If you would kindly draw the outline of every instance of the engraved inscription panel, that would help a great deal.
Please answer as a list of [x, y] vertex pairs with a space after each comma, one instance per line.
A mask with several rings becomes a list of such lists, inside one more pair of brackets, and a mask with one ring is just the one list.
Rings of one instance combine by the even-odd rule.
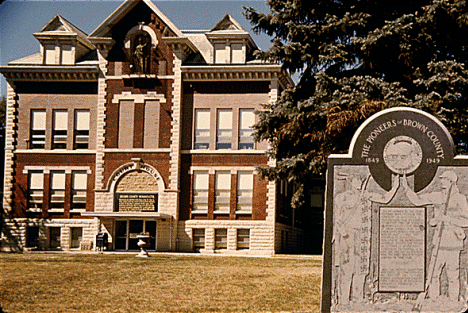
[[379, 250], [380, 254], [379, 275], [379, 291], [386, 292], [424, 292], [425, 278], [425, 207], [380, 207], [380, 243]]
[[117, 203], [119, 212], [141, 212], [150, 211], [154, 212], [157, 211], [157, 194], [117, 194]]

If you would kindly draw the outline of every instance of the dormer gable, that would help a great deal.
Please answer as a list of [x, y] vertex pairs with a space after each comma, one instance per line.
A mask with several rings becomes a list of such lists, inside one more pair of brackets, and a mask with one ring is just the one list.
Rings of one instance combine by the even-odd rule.
[[258, 49], [248, 32], [244, 30], [241, 26], [230, 14], [226, 14], [206, 35], [213, 47], [213, 63], [218, 64], [225, 64], [229, 63], [236, 64], [244, 64], [248, 61], [253, 50]]
[[243, 33], [247, 33], [241, 26], [230, 14], [226, 14], [211, 30], [210, 32], [223, 31], [238, 31]]
[[38, 32], [33, 34], [36, 39], [40, 42], [41, 48], [42, 64], [47, 65], [75, 65], [79, 59], [91, 51], [95, 49], [94, 45], [88, 40], [87, 35], [60, 15], [57, 15]]

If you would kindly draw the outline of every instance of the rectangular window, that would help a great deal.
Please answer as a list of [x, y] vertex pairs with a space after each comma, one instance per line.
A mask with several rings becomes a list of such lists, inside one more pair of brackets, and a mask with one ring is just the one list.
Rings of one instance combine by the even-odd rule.
[[62, 45], [61, 47], [61, 51], [62, 55], [61, 62], [62, 64], [73, 65], [75, 61], [74, 59], [74, 55], [73, 46], [69, 45]]
[[232, 110], [223, 110], [217, 110], [217, 136], [216, 149], [231, 149], [232, 137]]
[[46, 110], [31, 110], [30, 133], [30, 149], [45, 149], [45, 142], [46, 120]]
[[53, 110], [53, 127], [52, 138], [52, 149], [67, 149], [67, 140], [68, 118], [68, 112], [65, 110]]
[[227, 229], [215, 229], [215, 249], [227, 249]]
[[72, 174], [72, 197], [71, 210], [80, 210], [85, 211], [86, 207], [87, 182], [87, 175], [86, 171], [73, 171]]
[[225, 43], [218, 43], [214, 45], [215, 51], [215, 63], [217, 64], [221, 64], [230, 63], [230, 58], [229, 51], [227, 48], [227, 44]]
[[70, 235], [71, 237], [70, 244], [70, 248], [79, 248], [82, 240], [83, 232], [83, 228], [81, 227], [73, 227], [69, 229], [71, 233]]
[[90, 114], [89, 110], [76, 110], [75, 113], [75, 118], [74, 141], [74, 149], [89, 149], [89, 140], [90, 118]]
[[251, 213], [252, 211], [253, 184], [253, 172], [238, 172], [237, 191], [237, 206], [236, 213]]
[[215, 177], [215, 202], [214, 213], [230, 213], [230, 204], [231, 182], [231, 176], [230, 171], [217, 171]]
[[28, 209], [32, 211], [41, 211], [43, 206], [43, 184], [44, 180], [42, 172], [30, 172], [28, 179], [29, 180], [28, 185], [29, 192], [28, 203]]
[[204, 110], [198, 109], [195, 112], [195, 130], [194, 145], [194, 149], [209, 149], [210, 135], [210, 110], [202, 109]]
[[26, 231], [26, 247], [31, 248], [38, 248], [39, 246], [39, 227], [35, 226], [27, 226]]
[[244, 44], [238, 43], [240, 44], [231, 44], [232, 63], [245, 63], [245, 53], [243, 49]]
[[208, 213], [208, 192], [209, 176], [208, 171], [197, 171], [193, 173], [193, 200], [192, 213]]
[[45, 60], [44, 58], [45, 64], [56, 64], [56, 46], [54, 45], [45, 45], [44, 48]]
[[49, 247], [52, 249], [60, 249], [61, 245], [61, 228], [59, 227], [49, 227]]
[[65, 172], [63, 171], [50, 172], [50, 211], [63, 211], [64, 207], [65, 193]]
[[237, 232], [237, 249], [249, 249], [250, 237], [250, 230], [248, 229], [238, 229]]
[[253, 129], [252, 127], [255, 123], [255, 114], [253, 109], [240, 109], [239, 112], [239, 149], [252, 149], [254, 148]]
[[193, 249], [196, 251], [198, 251], [205, 248], [205, 229], [192, 229], [193, 233]]

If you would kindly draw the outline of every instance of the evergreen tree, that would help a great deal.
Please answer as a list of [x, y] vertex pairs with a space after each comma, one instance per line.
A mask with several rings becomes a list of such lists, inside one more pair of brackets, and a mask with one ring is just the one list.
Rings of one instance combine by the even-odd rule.
[[320, 1], [298, 0], [267, 0], [270, 14], [262, 14], [249, 7], [244, 7], [244, 14], [251, 23], [255, 33], [265, 33], [273, 38], [271, 48], [266, 52], [256, 51], [258, 59], [282, 64], [288, 72], [300, 76], [295, 87], [283, 91], [277, 103], [265, 106], [265, 111], [260, 114], [260, 121], [255, 127], [256, 140], [267, 140], [271, 143], [270, 156], [277, 160], [277, 166], [262, 170], [262, 174], [269, 179], [286, 179], [295, 183], [296, 189], [292, 204], [297, 207], [302, 204], [304, 190], [313, 175], [323, 173], [326, 167], [326, 159], [330, 153], [346, 153], [353, 135], [361, 123], [371, 115], [385, 108], [397, 106], [411, 106], [428, 112], [440, 119], [451, 132], [459, 153], [467, 153], [468, 123], [468, 9], [466, 1], [440, 0], [436, 1], [410, 0], [404, 2], [359, 0], [326, 0]]

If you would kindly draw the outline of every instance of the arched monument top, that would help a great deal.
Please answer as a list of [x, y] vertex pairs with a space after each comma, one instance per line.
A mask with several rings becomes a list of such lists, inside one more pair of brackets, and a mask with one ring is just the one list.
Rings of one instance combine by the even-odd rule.
[[[453, 140], [447, 128], [435, 117], [428, 113], [418, 109], [407, 107], [396, 107], [383, 110], [373, 115], [360, 126], [353, 137], [351, 142], [348, 155], [344, 156], [352, 159], [353, 164], [367, 165], [375, 181], [386, 190], [391, 190], [391, 174], [414, 175], [415, 179], [415, 190], [418, 191], [427, 186], [434, 176], [438, 167], [451, 164], [453, 161], [455, 149]], [[334, 158], [339, 157], [335, 154]]]

